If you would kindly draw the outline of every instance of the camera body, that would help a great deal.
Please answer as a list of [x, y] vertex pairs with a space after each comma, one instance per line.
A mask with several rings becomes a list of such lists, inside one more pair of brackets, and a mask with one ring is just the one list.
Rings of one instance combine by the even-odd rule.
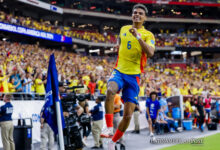
[[73, 92], [71, 93], [60, 93], [61, 102], [64, 114], [65, 113], [69, 115], [65, 115], [64, 118], [66, 126], [64, 129], [64, 140], [65, 150], [71, 150], [76, 149], [83, 148], [82, 137], [81, 138], [80, 127], [78, 123], [79, 119], [79, 118], [77, 114], [76, 105], [77, 107], [77, 101], [83, 101], [86, 99], [90, 99], [90, 95], [88, 94], [76, 94]]

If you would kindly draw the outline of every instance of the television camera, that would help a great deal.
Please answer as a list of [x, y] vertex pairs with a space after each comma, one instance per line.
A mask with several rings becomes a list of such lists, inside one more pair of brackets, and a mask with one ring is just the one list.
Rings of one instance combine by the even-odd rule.
[[[87, 99], [90, 99], [90, 94], [76, 94], [74, 91], [74, 89], [79, 88], [83, 88], [83, 86], [76, 86], [69, 88], [65, 88], [66, 90], [62, 93], [60, 93], [61, 102], [64, 114], [64, 118], [66, 126], [64, 130], [64, 140], [65, 150], [71, 150], [83, 148], [82, 138], [81, 135], [80, 131], [80, 127], [78, 123], [79, 119], [79, 117], [77, 114], [77, 105], [78, 101], [83, 101]], [[68, 92], [68, 90], [72, 90], [72, 92]]]

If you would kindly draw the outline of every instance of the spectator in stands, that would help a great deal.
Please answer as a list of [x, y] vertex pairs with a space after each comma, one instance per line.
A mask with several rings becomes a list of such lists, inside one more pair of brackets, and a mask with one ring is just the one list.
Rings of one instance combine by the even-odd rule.
[[70, 88], [78, 85], [79, 83], [78, 76], [72, 76], [70, 80], [69, 79], [70, 84], [68, 85]]
[[10, 79], [14, 79], [13, 85], [16, 86], [16, 92], [22, 92], [22, 86], [21, 82], [22, 78], [21, 79], [21, 74], [24, 75], [20, 67], [21, 66], [18, 66], [13, 68], [13, 73], [10, 77]]
[[152, 140], [156, 140], [155, 139], [153, 132], [153, 128], [155, 127], [155, 124], [157, 120], [160, 108], [160, 104], [158, 100], [157, 99], [157, 93], [153, 91], [153, 92], [150, 93], [150, 98], [146, 100], [146, 117], [148, 121], [150, 133], [150, 138], [151, 136]]
[[94, 77], [91, 77], [91, 80], [88, 85], [89, 91], [89, 93], [93, 96], [94, 96], [96, 87], [96, 82]]
[[31, 89], [33, 85], [33, 79], [31, 75], [31, 73], [27, 72], [26, 73], [26, 74], [23, 80], [22, 81], [23, 91], [25, 94], [24, 93], [25, 99], [34, 99], [34, 95], [35, 96], [32, 91]]
[[98, 91], [100, 95], [101, 93], [101, 89], [104, 83], [104, 77], [100, 77], [100, 78], [97, 82], [98, 90], [100, 91]]
[[28, 72], [27, 72], [23, 80], [22, 79], [23, 92], [28, 94], [26, 96], [30, 97], [29, 93], [30, 95], [31, 93], [31, 89], [33, 81], [32, 80], [31, 74]]
[[203, 97], [207, 97], [209, 95], [209, 91], [206, 85], [205, 85], [203, 90], [201, 94], [202, 94]]
[[100, 88], [100, 94], [105, 95], [106, 95], [107, 87], [107, 80], [104, 78], [102, 86]]
[[144, 81], [141, 81], [140, 88], [139, 97], [141, 97], [145, 96], [145, 92], [146, 84]]
[[39, 99], [44, 99], [45, 92], [45, 88], [44, 84], [46, 83], [46, 80], [42, 81], [43, 79], [42, 73], [38, 73], [37, 75], [34, 84], [35, 82], [36, 94], [40, 95], [39, 96]]
[[[8, 87], [10, 93], [15, 93], [16, 92], [16, 88], [19, 86], [20, 82], [17, 83], [17, 85], [14, 85], [15, 80], [16, 79], [12, 78], [9, 80]], [[16, 96], [15, 95], [15, 97], [16, 97]]]
[[9, 93], [8, 84], [8, 79], [11, 75], [11, 73], [7, 74], [9, 75], [4, 75], [3, 70], [4, 69], [0, 69], [0, 92], [7, 93]]
[[174, 96], [178, 96], [181, 95], [180, 89], [178, 88], [178, 84], [174, 84], [172, 87], [172, 94], [170, 95]]
[[79, 86], [83, 86], [83, 88], [77, 88], [76, 91], [78, 94], [83, 94], [87, 93], [88, 89], [88, 87], [84, 82], [80, 76], [79, 82]]
[[13, 139], [14, 127], [12, 119], [13, 109], [13, 105], [11, 103], [12, 96], [9, 94], [5, 94], [3, 100], [5, 103], [5, 105], [1, 106], [0, 109], [0, 118], [1, 134], [2, 139], [3, 147], [4, 150], [15, 150], [14, 140]]
[[103, 126], [103, 107], [101, 103], [101, 99], [98, 97], [96, 100], [96, 104], [98, 104], [94, 106], [92, 110], [90, 110], [90, 112], [92, 116], [92, 132], [95, 144], [95, 146], [91, 148], [94, 149], [103, 148], [103, 145], [102, 140], [100, 136]]

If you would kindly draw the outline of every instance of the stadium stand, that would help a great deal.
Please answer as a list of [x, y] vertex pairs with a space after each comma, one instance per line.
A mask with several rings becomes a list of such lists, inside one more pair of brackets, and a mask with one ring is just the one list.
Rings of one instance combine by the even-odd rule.
[[[109, 32], [100, 33], [99, 34], [98, 29], [89, 30], [85, 29], [78, 29], [70, 27], [52, 25], [49, 21], [45, 21], [41, 20], [41, 22], [34, 20], [29, 17], [27, 17], [15, 16], [11, 14], [7, 14], [3, 12], [0, 12], [0, 21], [7, 23], [9, 23], [23, 26], [35, 29], [53, 33], [61, 34], [66, 36], [84, 40], [86, 41], [98, 43], [107, 43], [116, 44], [117, 40], [117, 34], [116, 34]], [[189, 47], [220, 47], [220, 30], [215, 28], [212, 32], [206, 29], [190, 30], [184, 31], [177, 33], [170, 33], [168, 29], [166, 30], [162, 29], [161, 28], [160, 33], [155, 33], [156, 43], [157, 46], [162, 47], [166, 46], [170, 47], [174, 46]]]
[[[81, 80], [88, 86], [91, 78], [95, 78], [95, 80], [98, 84], [97, 89], [106, 91], [106, 87], [102, 87], [107, 83], [101, 80], [101, 78], [109, 76], [114, 65], [114, 59], [106, 57], [93, 57], [83, 56], [68, 52], [64, 52], [54, 49], [46, 49], [37, 45], [34, 45], [0, 41], [1, 47], [1, 77], [3, 80], [8, 73], [10, 76], [3, 81], [1, 81], [1, 92], [22, 92], [22, 90], [16, 87], [19, 81], [22, 84], [27, 72], [32, 76], [28, 78], [32, 79], [31, 92], [39, 93], [36, 79], [45, 80], [47, 70], [48, 58], [54, 51], [56, 57], [60, 83], [61, 82], [71, 82], [70, 86], [77, 86]], [[146, 68], [146, 72], [150, 73], [142, 75], [143, 86], [148, 88], [145, 89], [144, 96], [146, 96], [152, 91], [156, 91], [160, 88], [162, 94], [166, 92], [166, 96], [171, 96], [174, 91], [172, 89], [178, 89], [182, 95], [201, 95], [204, 90], [209, 90], [212, 96], [220, 96], [220, 62], [204, 62], [200, 59], [198, 64], [187, 64], [176, 66], [174, 62], [172, 65], [166, 64], [152, 64]], [[11, 80], [11, 75], [14, 71], [21, 77], [17, 83]], [[38, 78], [39, 73], [43, 75], [43, 77]], [[40, 89], [44, 90], [43, 85]], [[24, 91], [24, 86], [23, 87], [23, 93]]]

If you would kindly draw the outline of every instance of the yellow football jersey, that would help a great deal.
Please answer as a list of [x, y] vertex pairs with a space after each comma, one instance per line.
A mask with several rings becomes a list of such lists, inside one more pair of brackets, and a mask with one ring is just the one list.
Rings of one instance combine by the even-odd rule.
[[[146, 55], [142, 50], [142, 48], [138, 41], [129, 31], [130, 28], [132, 28], [132, 25], [122, 26], [119, 36], [121, 40], [121, 43], [119, 48], [118, 57], [116, 64], [115, 69], [119, 70], [122, 73], [131, 75], [134, 74], [140, 74], [144, 69], [145, 64], [146, 66], [146, 59], [147, 61]], [[143, 27], [137, 30], [141, 37], [148, 45], [153, 47], [154, 49], [155, 47], [155, 40], [154, 36], [151, 32], [147, 30], [142, 26]]]

